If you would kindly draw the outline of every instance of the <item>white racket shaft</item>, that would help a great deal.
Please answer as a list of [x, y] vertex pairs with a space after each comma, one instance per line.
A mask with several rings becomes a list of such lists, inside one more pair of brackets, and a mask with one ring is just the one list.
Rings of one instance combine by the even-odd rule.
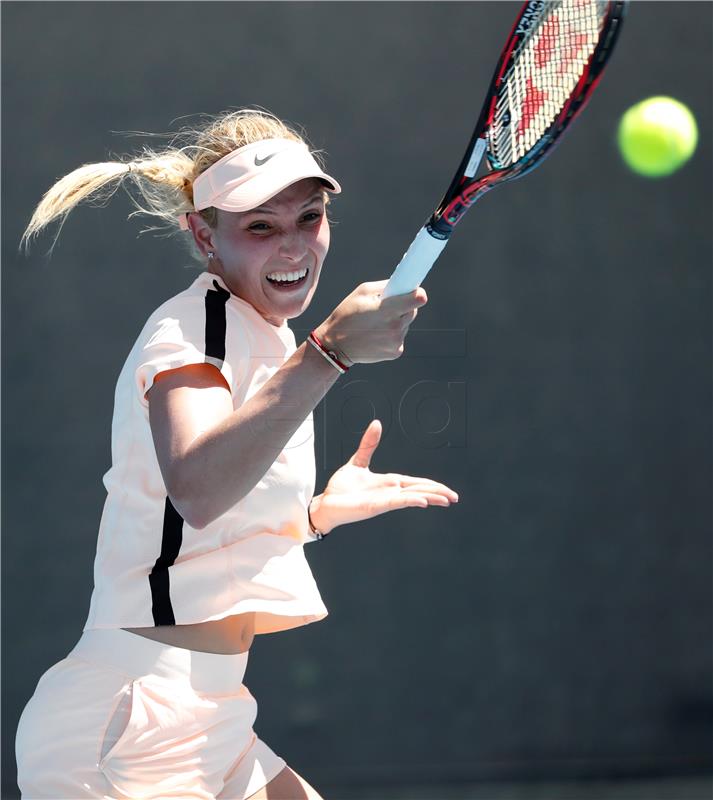
[[392, 274], [382, 294], [383, 299], [395, 295], [405, 294], [411, 292], [419, 286], [446, 245], [448, 240], [435, 239], [424, 226], [418, 233]]

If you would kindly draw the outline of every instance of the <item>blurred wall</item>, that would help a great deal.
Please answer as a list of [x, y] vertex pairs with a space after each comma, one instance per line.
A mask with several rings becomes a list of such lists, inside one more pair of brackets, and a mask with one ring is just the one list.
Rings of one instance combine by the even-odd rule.
[[[383, 782], [688, 772], [711, 768], [711, 4], [694, 2], [634, 2], [612, 63], [595, 97], [562, 145], [539, 171], [488, 196], [463, 222], [425, 284], [430, 300], [412, 327], [400, 361], [353, 368], [315, 411], [318, 490], [352, 452], [366, 423], [376, 414], [386, 426], [372, 469], [434, 477], [461, 493], [457, 507], [397, 512], [337, 531], [330, 540], [306, 550], [331, 615], [321, 623], [255, 641], [246, 681], [261, 706], [256, 731], [319, 789]], [[45, 257], [53, 232], [44, 235], [27, 258], [16, 247], [34, 205], [52, 182], [78, 165], [133, 151], [149, 140], [124, 133], [174, 131], [185, 116], [256, 103], [305, 128], [345, 190], [333, 204], [333, 243], [316, 301], [293, 325], [299, 340], [360, 282], [386, 278], [443, 192], [461, 155], [518, 3], [403, 3], [15, 2], [2, 4], [3, 312], [3, 797], [16, 797], [13, 744], [16, 722], [40, 675], [75, 645], [88, 611], [96, 533], [104, 498], [114, 385], [125, 357], [150, 311], [193, 279], [181, 242], [144, 235], [121, 194], [104, 209], [80, 208], [68, 219], [51, 260]], [[693, 161], [670, 179], [649, 182], [626, 171], [614, 142], [617, 119], [631, 103], [653, 94], [670, 94], [689, 104], [700, 122], [700, 144]]]

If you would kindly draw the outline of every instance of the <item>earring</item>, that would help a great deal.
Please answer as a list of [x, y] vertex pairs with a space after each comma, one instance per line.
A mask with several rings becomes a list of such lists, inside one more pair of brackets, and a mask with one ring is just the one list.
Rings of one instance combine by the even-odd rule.
[[209, 251], [207, 256], [209, 260], [211, 260], [215, 257], [215, 253], [211, 251]]

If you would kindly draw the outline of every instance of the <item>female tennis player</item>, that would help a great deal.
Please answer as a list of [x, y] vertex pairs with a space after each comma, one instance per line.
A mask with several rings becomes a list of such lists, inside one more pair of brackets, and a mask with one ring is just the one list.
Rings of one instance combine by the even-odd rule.
[[360, 284], [298, 348], [288, 323], [309, 308], [329, 246], [328, 194], [341, 191], [297, 132], [267, 112], [241, 110], [222, 114], [177, 139], [160, 153], [147, 148], [134, 160], [85, 165], [58, 181], [41, 200], [23, 237], [25, 242], [85, 199], [109, 194], [126, 181], [132, 181], [139, 210], [183, 230], [202, 267], [191, 284], [150, 314], [117, 379], [112, 427], [112, 466], [104, 477], [107, 496], [100, 524], [89, 613], [81, 638], [68, 655], [44, 673], [20, 720], [16, 741], [19, 786], [25, 798], [210, 798], [319, 799], [321, 795], [253, 733], [258, 705], [242, 681], [254, 635], [289, 629], [324, 618], [327, 613], [302, 550], [306, 543], [322, 539], [337, 527], [406, 507], [448, 506], [459, 498], [450, 488], [432, 479], [372, 472], [368, 466], [382, 434], [378, 419], [369, 424], [356, 451], [316, 497], [312, 410], [350, 365], [396, 359], [403, 351], [406, 332], [427, 299], [424, 289], [382, 300], [386, 280]]

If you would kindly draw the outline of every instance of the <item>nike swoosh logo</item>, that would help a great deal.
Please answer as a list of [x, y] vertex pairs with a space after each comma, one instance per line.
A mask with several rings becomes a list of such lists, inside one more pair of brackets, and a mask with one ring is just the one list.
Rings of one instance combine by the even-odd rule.
[[267, 162], [270, 159], [278, 153], [272, 153], [264, 158], [260, 158], [256, 155], [254, 162], [256, 166], [260, 166]]

